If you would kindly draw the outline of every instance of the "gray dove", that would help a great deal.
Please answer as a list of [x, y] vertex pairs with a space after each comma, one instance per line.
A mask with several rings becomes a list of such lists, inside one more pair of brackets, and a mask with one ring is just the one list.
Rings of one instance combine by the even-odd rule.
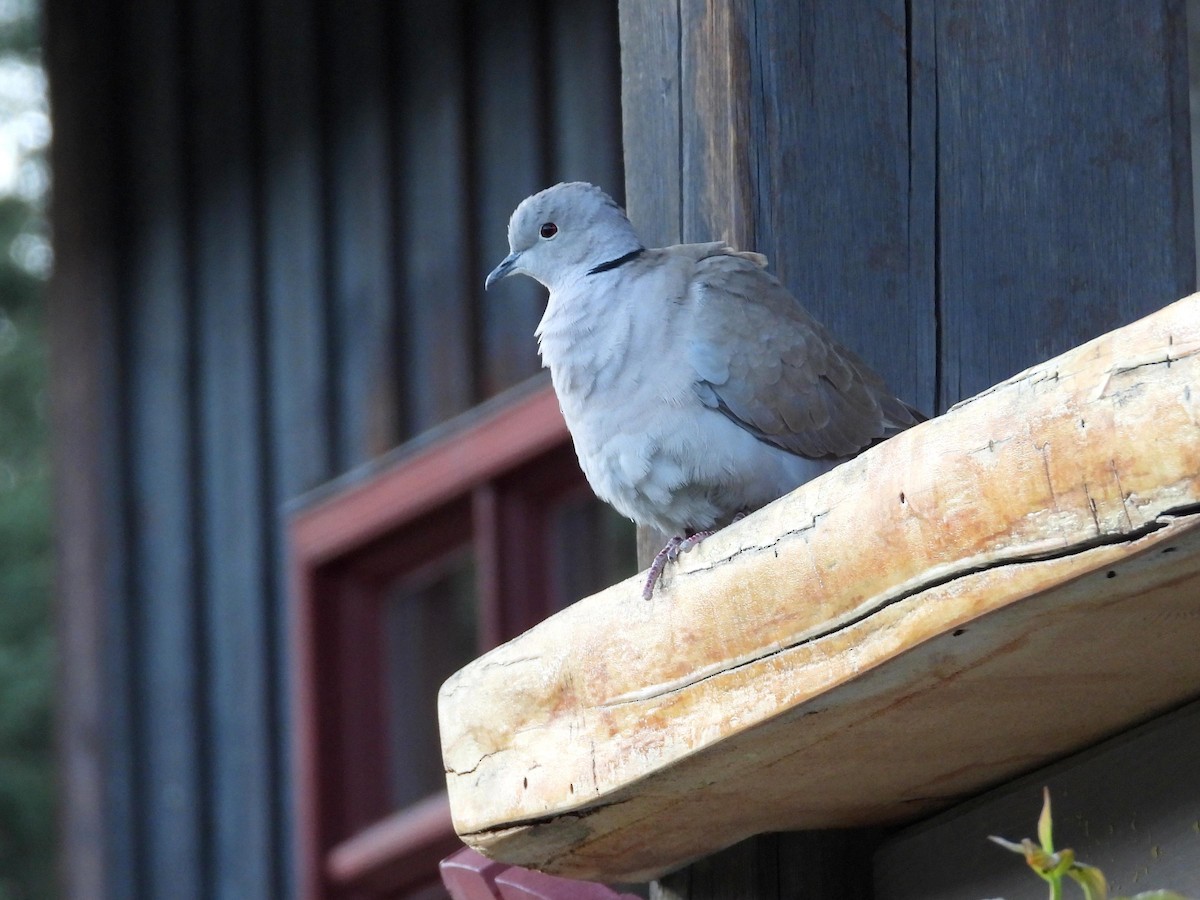
[[576, 182], [559, 184], [526, 198], [513, 212], [507, 231], [511, 252], [487, 277], [486, 287], [511, 274], [527, 274], [549, 289], [548, 305], [535, 333], [583, 471], [596, 495], [636, 522], [672, 536], [649, 570], [643, 596], [649, 599], [666, 564], [722, 526], [776, 499], [834, 464], [924, 419], [920, 412], [891, 395], [881, 377], [832, 337], [766, 269], [763, 255], [735, 250], [721, 241], [646, 249], [621, 208], [597, 186]]

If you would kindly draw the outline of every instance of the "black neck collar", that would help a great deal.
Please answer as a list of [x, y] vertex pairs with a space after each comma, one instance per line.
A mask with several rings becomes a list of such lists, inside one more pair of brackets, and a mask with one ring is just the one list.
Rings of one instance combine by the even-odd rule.
[[640, 247], [617, 258], [599, 264], [588, 271], [587, 274], [592, 275], [611, 270], [619, 267], [637, 258], [645, 252], [645, 248]]

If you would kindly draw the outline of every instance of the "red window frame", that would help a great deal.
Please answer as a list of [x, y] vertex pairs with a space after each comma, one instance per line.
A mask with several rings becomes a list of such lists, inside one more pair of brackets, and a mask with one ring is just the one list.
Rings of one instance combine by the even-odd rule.
[[362, 473], [353, 473], [330, 486], [328, 495], [305, 504], [288, 521], [294, 585], [293, 641], [300, 893], [303, 898], [392, 894], [435, 881], [438, 860], [459, 848], [444, 792], [396, 812], [380, 786], [388, 784], [383, 610], [389, 584], [468, 540], [476, 555], [480, 652], [527, 629], [553, 611], [546, 553], [550, 505], [587, 487], [550, 385], [541, 383], [480, 407], [466, 417]]

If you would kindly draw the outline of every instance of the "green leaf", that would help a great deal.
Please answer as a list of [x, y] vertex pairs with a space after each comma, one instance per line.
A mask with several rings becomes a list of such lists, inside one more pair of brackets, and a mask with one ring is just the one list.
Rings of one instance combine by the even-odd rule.
[[1022, 855], [1026, 855], [1026, 844], [1030, 843], [1027, 838], [1023, 843], [1016, 843], [1000, 837], [992, 835], [988, 837], [989, 840], [1010, 851]]
[[1065, 874], [1081, 885], [1087, 900], [1107, 900], [1107, 885], [1105, 877], [1098, 868], [1076, 862]]
[[1031, 853], [1026, 855], [1026, 860], [1029, 866], [1042, 877], [1059, 879], [1070, 870], [1074, 863], [1074, 854], [1072, 850], [1067, 849], [1058, 853], [1048, 853], [1030, 843], [1033, 848]]
[[1039, 818], [1037, 831], [1040, 845], [1045, 852], [1050, 853], [1054, 852], [1052, 833], [1051, 802], [1048, 787], [1043, 787], [1043, 807]]

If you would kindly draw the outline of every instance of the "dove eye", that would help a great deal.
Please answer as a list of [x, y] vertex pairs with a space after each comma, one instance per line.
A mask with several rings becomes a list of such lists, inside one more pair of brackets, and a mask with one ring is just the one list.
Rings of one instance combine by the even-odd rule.
[[539, 232], [542, 238], [548, 239], [553, 237], [558, 231], [557, 226], [552, 222], [548, 222], [541, 225]]

